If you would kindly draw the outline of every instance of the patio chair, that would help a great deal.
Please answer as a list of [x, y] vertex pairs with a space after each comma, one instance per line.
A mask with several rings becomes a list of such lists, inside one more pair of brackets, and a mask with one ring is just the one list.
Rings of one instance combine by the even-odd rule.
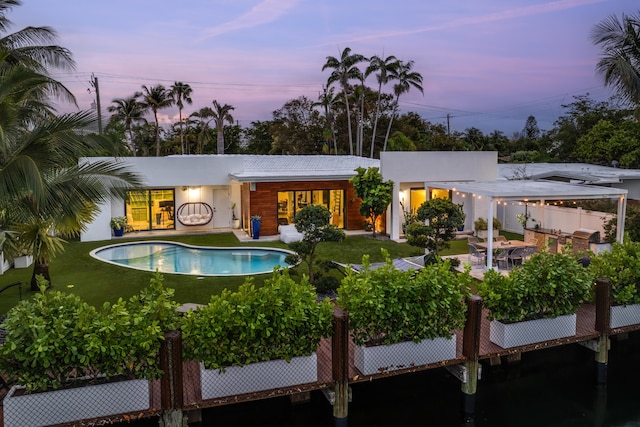
[[501, 250], [495, 254], [493, 258], [495, 265], [497, 265], [499, 269], [507, 269], [507, 271], [510, 267], [509, 262], [509, 251], [507, 250]]
[[506, 242], [507, 240], [508, 239], [504, 236], [500, 235], [496, 236], [494, 236], [493, 239], [496, 242]]
[[537, 250], [537, 246], [531, 245], [533, 246], [526, 246], [524, 249], [524, 260], [528, 260], [531, 256], [535, 254]]
[[510, 251], [508, 255], [508, 264], [510, 261], [511, 267], [511, 268], [515, 267], [517, 265], [521, 266], [525, 259], [527, 247], [520, 247], [520, 248], [516, 248]]
[[472, 265], [482, 265], [486, 264], [486, 252], [476, 246], [472, 243], [468, 243], [469, 255], [469, 259]]

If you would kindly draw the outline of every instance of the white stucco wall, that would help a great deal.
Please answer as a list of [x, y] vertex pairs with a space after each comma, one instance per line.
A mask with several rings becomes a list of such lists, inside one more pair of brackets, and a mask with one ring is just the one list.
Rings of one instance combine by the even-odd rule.
[[[232, 193], [238, 198], [221, 201], [219, 206], [214, 206], [213, 199], [213, 189], [228, 188], [227, 194], [232, 194], [230, 187], [231, 181], [229, 174], [242, 169], [242, 158], [238, 156], [224, 156], [209, 155], [205, 156], [140, 157], [133, 157], [117, 159], [113, 158], [84, 158], [81, 162], [111, 161], [120, 163], [139, 175], [145, 188], [175, 188], [175, 204], [176, 208], [189, 201], [194, 202], [206, 202], [216, 210], [221, 209], [220, 214], [226, 218], [233, 199], [237, 201], [239, 215], [240, 195], [239, 184], [234, 185], [238, 189]], [[109, 224], [111, 217], [124, 215], [124, 201], [120, 199], [114, 199], [109, 203], [102, 205], [95, 219], [81, 235], [81, 241], [88, 241], [109, 240], [112, 236]], [[200, 193], [197, 199], [191, 199], [188, 190], [182, 191], [182, 188], [199, 187]], [[177, 230], [189, 228], [176, 221], [175, 226]], [[213, 222], [207, 225], [213, 227]]]
[[[497, 152], [385, 152], [381, 153], [381, 173], [385, 181], [390, 180], [394, 182], [393, 200], [387, 215], [387, 231], [392, 240], [399, 240], [402, 221], [402, 213], [399, 196], [400, 191], [419, 183], [422, 188], [427, 181], [493, 181], [497, 179]], [[474, 206], [470, 202], [454, 194], [453, 202], [464, 203], [463, 209], [467, 217], [465, 221], [465, 228], [472, 226], [474, 218], [470, 215]]]

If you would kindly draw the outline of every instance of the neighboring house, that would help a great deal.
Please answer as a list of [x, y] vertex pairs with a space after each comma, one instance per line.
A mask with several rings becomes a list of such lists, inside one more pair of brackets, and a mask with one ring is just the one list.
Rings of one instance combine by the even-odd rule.
[[545, 180], [565, 182], [577, 184], [588, 184], [627, 190], [629, 200], [640, 200], [640, 169], [626, 169], [582, 163], [528, 163], [524, 164], [498, 164], [498, 179], [506, 179], [511, 180], [516, 179]]
[[[110, 217], [127, 216], [128, 224], [135, 230], [205, 230], [232, 227], [234, 214], [241, 219], [241, 227], [250, 233], [250, 217], [257, 215], [261, 217], [261, 236], [278, 235], [280, 225], [292, 223], [295, 213], [308, 204], [322, 204], [332, 212], [332, 223], [346, 230], [363, 229], [364, 218], [359, 213], [360, 201], [356, 197], [349, 179], [356, 175], [356, 167], [380, 167], [379, 160], [352, 156], [189, 155], [160, 157], [132, 157], [114, 160], [126, 165], [143, 178], [144, 188], [130, 193], [126, 199], [115, 199], [103, 206], [93, 222], [81, 236], [82, 241], [107, 240], [111, 238]], [[81, 161], [92, 162], [99, 158], [86, 158]]]

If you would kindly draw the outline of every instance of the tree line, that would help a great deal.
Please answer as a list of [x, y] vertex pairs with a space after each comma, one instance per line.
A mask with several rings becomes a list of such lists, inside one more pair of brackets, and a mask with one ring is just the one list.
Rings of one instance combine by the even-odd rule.
[[[587, 94], [575, 96], [572, 102], [562, 105], [564, 112], [547, 131], [540, 129], [534, 116], [529, 116], [520, 131], [508, 136], [498, 129], [486, 134], [474, 127], [452, 133], [445, 124], [429, 122], [414, 112], [399, 113], [399, 99], [413, 88], [424, 94], [423, 76], [414, 69], [414, 61], [402, 61], [393, 56], [373, 56], [368, 58], [345, 47], [338, 57], [327, 56], [321, 68], [329, 74], [322, 91], [315, 100], [304, 96], [289, 100], [280, 108], [273, 111], [271, 120], [254, 121], [244, 128], [234, 122], [231, 113], [233, 106], [212, 100], [213, 107], [204, 107], [186, 117], [182, 115], [184, 103], [191, 104], [191, 89], [188, 84], [177, 82], [168, 89], [160, 85], [148, 87], [128, 98], [114, 100], [109, 109], [112, 114], [106, 133], [127, 142], [131, 155], [151, 155], [155, 143], [155, 155], [230, 153], [265, 154], [348, 154], [375, 158], [382, 151], [497, 151], [501, 160], [515, 162], [583, 162], [632, 168], [640, 168], [640, 13], [633, 15], [610, 16], [594, 26], [591, 36], [593, 43], [602, 49], [601, 59], [596, 65], [596, 73], [603, 77], [604, 84], [613, 90], [614, 96], [605, 102], [593, 99]], [[159, 128], [156, 110], [177, 104], [179, 111], [179, 120], [167, 129]], [[146, 112], [154, 112], [155, 122], [150, 124], [144, 118]]]

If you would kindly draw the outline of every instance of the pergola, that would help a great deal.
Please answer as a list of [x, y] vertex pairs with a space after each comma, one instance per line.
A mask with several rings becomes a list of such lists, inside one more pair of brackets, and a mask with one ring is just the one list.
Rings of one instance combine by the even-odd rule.
[[[627, 190], [616, 188], [591, 185], [575, 184], [544, 180], [505, 180], [503, 181], [481, 182], [441, 182], [435, 181], [425, 182], [425, 188], [434, 187], [470, 194], [475, 197], [486, 198], [488, 207], [487, 217], [488, 225], [488, 241], [493, 241], [493, 221], [496, 202], [537, 200], [543, 206], [546, 201], [555, 200], [611, 199], [617, 199], [617, 226], [616, 241], [623, 242]], [[492, 250], [487, 252], [487, 265], [491, 266], [493, 262]]]

